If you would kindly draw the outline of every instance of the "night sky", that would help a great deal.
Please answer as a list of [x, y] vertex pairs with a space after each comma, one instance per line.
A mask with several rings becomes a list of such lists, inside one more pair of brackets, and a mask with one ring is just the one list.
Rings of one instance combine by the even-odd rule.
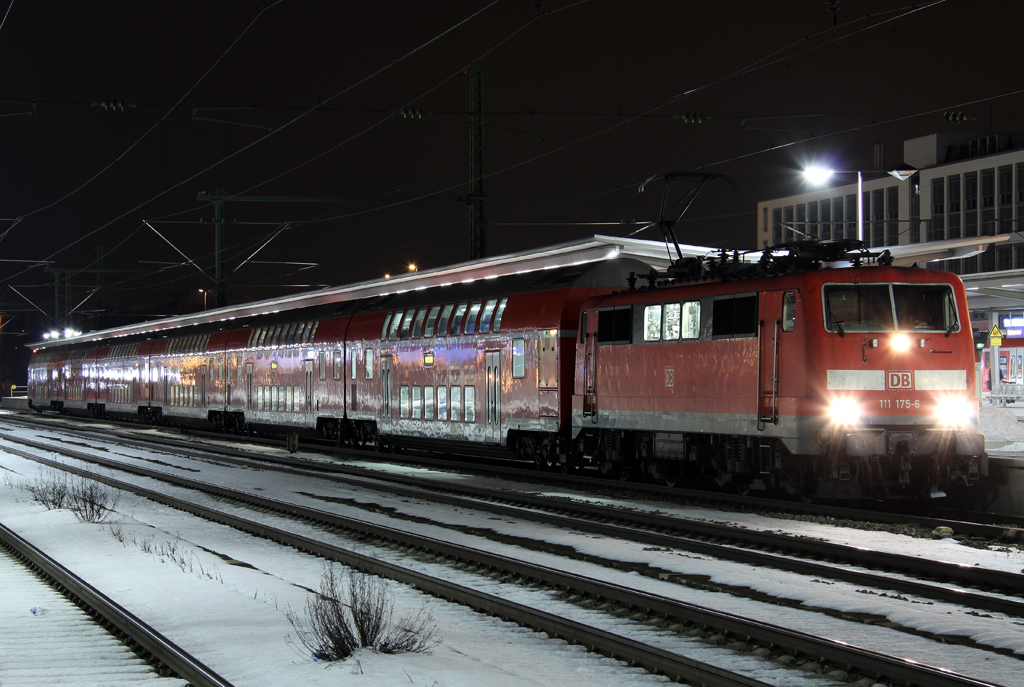
[[[736, 2], [553, 0], [342, 2], [338, 0], [110, 2], [0, 0], [6, 18], [0, 30], [0, 104], [3, 155], [0, 170], [0, 241], [5, 378], [24, 378], [17, 347], [56, 324], [86, 330], [201, 309], [211, 280], [191, 265], [153, 272], [185, 260], [168, 242], [212, 274], [213, 209], [195, 195], [218, 188], [237, 195], [434, 198], [416, 202], [282, 203], [228, 202], [226, 252], [229, 273], [286, 223], [288, 227], [228, 279], [230, 303], [398, 273], [410, 262], [428, 268], [469, 259], [469, 211], [462, 201], [470, 181], [469, 64], [482, 64], [488, 254], [495, 255], [603, 233], [622, 236], [657, 218], [661, 185], [636, 192], [643, 179], [665, 172], [700, 171], [727, 174], [740, 188], [712, 181], [677, 228], [681, 242], [753, 249], [757, 201], [805, 190], [793, 170], [820, 157], [844, 169], [872, 169], [872, 143], [885, 142], [888, 166], [901, 162], [903, 139], [939, 132], [1024, 132], [1024, 96], [1018, 43], [1024, 8], [1019, 0], [943, 0], [919, 3], [879, 0]], [[105, 288], [93, 296], [97, 274], [74, 273], [61, 291], [61, 309], [75, 314], [54, 324], [54, 276], [28, 261], [50, 260], [53, 269], [96, 269], [101, 254]], [[955, 126], [938, 118], [945, 111], [961, 111], [975, 120]], [[703, 112], [701, 124], [672, 117]], [[401, 109], [418, 108], [423, 115], [402, 117]], [[659, 240], [657, 228], [637, 235]], [[693, 182], [681, 180], [677, 197]]]

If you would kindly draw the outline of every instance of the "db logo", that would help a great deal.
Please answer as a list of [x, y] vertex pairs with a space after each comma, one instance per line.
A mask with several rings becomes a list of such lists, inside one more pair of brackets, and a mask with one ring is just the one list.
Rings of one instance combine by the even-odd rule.
[[913, 377], [911, 371], [886, 371], [886, 383], [887, 389], [913, 389]]
[[670, 388], [674, 387], [674, 367], [668, 366], [665, 369], [665, 387]]

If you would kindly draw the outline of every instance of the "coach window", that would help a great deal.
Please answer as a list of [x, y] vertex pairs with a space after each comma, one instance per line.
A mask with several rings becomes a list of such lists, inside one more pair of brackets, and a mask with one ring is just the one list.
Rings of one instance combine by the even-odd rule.
[[441, 421], [445, 421], [448, 419], [447, 388], [446, 386], [438, 386], [436, 391], [437, 393], [437, 418]]
[[443, 308], [437, 325], [436, 336], [447, 336], [449, 329], [449, 322], [452, 312], [454, 306], [451, 304], [446, 304]]
[[421, 419], [422, 397], [422, 387], [415, 385], [412, 388], [412, 419]]
[[489, 333], [494, 312], [497, 305], [497, 299], [489, 299], [484, 306], [480, 321], [480, 334]]
[[632, 306], [626, 306], [614, 309], [598, 311], [598, 322], [597, 341], [604, 344], [619, 343], [632, 343]]
[[795, 292], [790, 291], [784, 293], [783, 300], [782, 318], [783, 322], [783, 331], [793, 331], [795, 327], [796, 313], [795, 307], [796, 303]]
[[682, 334], [684, 339], [700, 339], [700, 301], [687, 301], [682, 308]]
[[351, 380], [355, 381], [357, 378], [357, 364], [359, 355], [357, 347], [352, 347], [349, 351], [349, 356], [351, 363], [351, 370], [350, 372], [351, 376]]
[[434, 334], [434, 328], [437, 317], [441, 307], [436, 305], [431, 307], [426, 318], [423, 334], [423, 338], [431, 338]]
[[462, 322], [468, 306], [468, 302], [464, 302], [457, 305], [452, 320], [450, 332], [452, 336], [456, 336], [462, 333]]
[[512, 377], [516, 379], [521, 379], [525, 378], [525, 363], [526, 359], [525, 350], [525, 338], [514, 338], [512, 341]]
[[496, 308], [492, 325], [492, 331], [496, 333], [500, 332], [502, 319], [508, 298], [506, 297], [500, 300]]
[[295, 341], [299, 343], [305, 343], [305, 334], [306, 322], [300, 322], [297, 326]]
[[373, 379], [373, 359], [374, 351], [371, 349], [366, 349], [364, 353], [365, 354], [364, 367], [366, 379]]
[[290, 345], [296, 343], [296, 335], [298, 327], [298, 323], [292, 323], [288, 328], [287, 339], [286, 343]]
[[472, 334], [476, 332], [477, 319], [482, 306], [482, 301], [475, 301], [470, 307], [465, 324], [465, 334]]
[[409, 418], [409, 404], [410, 402], [409, 385], [402, 385], [399, 390], [400, 402], [400, 418]]
[[312, 327], [309, 331], [308, 342], [313, 343], [318, 329], [319, 324], [319, 320], [312, 322]]
[[681, 332], [681, 305], [678, 303], [669, 303], [664, 305], [663, 328], [663, 341], [679, 340]]
[[659, 341], [661, 337], [662, 315], [662, 305], [650, 305], [645, 307], [644, 312], [644, 341]]
[[465, 422], [470, 423], [475, 423], [475, 386], [465, 386], [464, 391], [464, 412]]
[[412, 338], [417, 339], [421, 338], [422, 328], [423, 330], [423, 323], [427, 313], [428, 308], [424, 307], [419, 309], [413, 321], [411, 334]]
[[423, 389], [423, 402], [424, 420], [433, 420], [434, 412], [434, 386], [425, 386]]
[[342, 351], [335, 351], [333, 355], [333, 378], [336, 380], [340, 380], [342, 376], [343, 367], [342, 355]]
[[393, 315], [390, 311], [386, 316], [384, 322], [382, 326], [380, 341], [386, 341], [389, 328]]
[[450, 388], [450, 413], [452, 422], [461, 422], [461, 387], [453, 384]]
[[395, 341], [398, 337], [399, 326], [401, 325], [403, 311], [396, 311], [391, 321], [391, 324], [388, 333], [388, 340]]
[[318, 359], [319, 367], [319, 380], [322, 381], [326, 380], [327, 376], [326, 353], [325, 351], [319, 351]]
[[736, 338], [754, 336], [757, 330], [757, 295], [749, 295], [715, 299], [712, 304], [712, 337], [717, 338]]
[[399, 339], [410, 339], [411, 326], [416, 312], [416, 308], [409, 308], [406, 312], [401, 324]]

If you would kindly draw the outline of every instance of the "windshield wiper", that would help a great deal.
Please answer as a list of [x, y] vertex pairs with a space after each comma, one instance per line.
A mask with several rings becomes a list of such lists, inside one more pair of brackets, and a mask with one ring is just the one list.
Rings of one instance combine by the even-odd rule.
[[836, 320], [832, 312], [831, 301], [826, 295], [826, 300], [827, 316], [829, 321], [836, 326], [837, 331], [841, 338], [845, 338], [846, 334], [842, 325], [842, 321]]

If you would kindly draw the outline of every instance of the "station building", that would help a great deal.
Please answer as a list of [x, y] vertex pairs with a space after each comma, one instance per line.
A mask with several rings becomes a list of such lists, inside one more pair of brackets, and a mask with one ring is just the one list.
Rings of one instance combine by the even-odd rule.
[[[982, 356], [984, 389], [988, 390], [1004, 383], [1018, 384], [1024, 392], [1024, 235], [1024, 142], [1020, 134], [933, 134], [904, 141], [901, 165], [891, 170], [885, 165], [883, 144], [876, 144], [874, 169], [836, 173], [831, 186], [815, 188], [808, 182], [806, 193], [759, 202], [757, 214], [757, 247], [762, 248], [805, 239], [862, 239], [869, 247], [891, 250], [897, 265], [916, 264], [957, 273], [965, 283], [973, 326], [981, 343], [996, 325], [1005, 338], [992, 351], [1000, 362], [999, 369], [991, 371], [989, 350]], [[858, 214], [862, 233], [858, 235]]]

